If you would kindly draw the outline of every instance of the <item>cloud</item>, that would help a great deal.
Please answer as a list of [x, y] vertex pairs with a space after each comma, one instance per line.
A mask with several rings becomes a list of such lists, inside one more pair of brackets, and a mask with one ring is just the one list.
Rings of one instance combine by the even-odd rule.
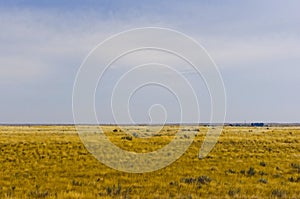
[[[50, 101], [49, 106], [41, 104], [35, 115], [31, 115], [25, 111], [15, 109], [16, 116], [11, 115], [14, 121], [40, 121], [58, 118], [56, 109], [66, 112], [65, 120], [72, 121], [71, 104], [71, 92], [76, 73], [81, 63], [90, 50], [96, 45], [113, 34], [133, 28], [149, 26], [159, 26], [178, 30], [194, 38], [205, 47], [221, 69], [227, 86], [230, 110], [229, 117], [233, 120], [241, 120], [244, 112], [249, 112], [249, 119], [255, 120], [255, 115], [265, 115], [261, 119], [266, 119], [268, 115], [254, 110], [253, 106], [247, 109], [247, 102], [255, 101], [256, 97], [245, 94], [257, 91], [257, 87], [268, 85], [265, 93], [264, 89], [260, 94], [265, 99], [260, 106], [272, 111], [272, 106], [278, 106], [284, 103], [287, 111], [278, 110], [278, 113], [269, 114], [275, 120], [285, 120], [295, 110], [299, 109], [299, 95], [294, 94], [300, 83], [295, 74], [298, 72], [300, 47], [300, 29], [298, 25], [300, 18], [298, 10], [299, 2], [295, 1], [284, 2], [280, 1], [254, 1], [238, 2], [234, 1], [218, 2], [206, 2], [192, 1], [188, 2], [168, 1], [151, 3], [144, 1], [131, 3], [118, 1], [114, 2], [106, 1], [87, 3], [83, 6], [77, 1], [70, 3], [55, 1], [48, 3], [30, 3], [26, 5], [20, 1], [16, 3], [1, 3], [0, 14], [0, 89], [4, 88], [7, 82], [14, 86], [3, 89], [6, 94], [4, 103], [0, 107], [4, 110], [14, 109], [17, 102], [21, 108], [25, 98], [35, 104], [39, 101], [33, 96], [43, 96], [43, 102]], [[125, 57], [116, 64], [112, 72], [119, 74], [121, 67], [152, 61], [165, 63], [178, 68], [186, 75], [194, 73], [178, 59], [164, 53], [152, 52], [139, 52]], [[283, 103], [277, 96], [279, 90], [284, 90], [286, 98]], [[22, 92], [24, 82], [30, 82], [29, 92]], [[35, 89], [40, 85], [47, 86], [47, 92], [43, 89]], [[48, 115], [42, 118], [38, 113], [42, 110]], [[241, 97], [239, 92], [243, 91], [245, 86], [248, 90]], [[259, 71], [260, 77], [256, 77], [251, 71]], [[298, 119], [296, 113], [293, 116], [294, 120]], [[125, 41], [121, 46], [129, 45]], [[284, 74], [282, 70], [289, 71]], [[113, 53], [107, 50], [108, 54]]]
[[212, 57], [220, 67], [224, 69], [227, 67], [251, 67], [251, 65], [260, 65], [262, 68], [266, 62], [270, 63], [279, 61], [282, 62], [289, 60], [294, 60], [299, 58], [300, 54], [300, 37], [291, 37], [282, 35], [284, 36], [272, 36], [265, 38], [249, 38], [239, 39], [241, 38], [233, 39], [235, 38], [228, 39], [220, 37], [210, 38], [206, 39], [206, 43], [208, 43], [207, 48], [209, 52]]
[[31, 79], [37, 76], [47, 73], [47, 66], [44, 65], [44, 63], [38, 60], [30, 60], [25, 57], [26, 58], [20, 56], [16, 57], [2, 57], [1, 59], [0, 72], [1, 70], [0, 77], [1, 81], [6, 80], [14, 80]]
[[[40, 65], [41, 68], [46, 67], [54, 68], [65, 67], [71, 63], [79, 63], [94, 46], [105, 39], [110, 35], [126, 29], [149, 25], [158, 26], [165, 26], [179, 30], [193, 37], [205, 46], [208, 51], [221, 67], [238, 67], [250, 64], [243, 64], [253, 62], [259, 63], [266, 60], [293, 59], [299, 56], [300, 39], [298, 35], [290, 35], [298, 31], [296, 27], [292, 28], [287, 24], [283, 24], [284, 21], [292, 22], [286, 12], [281, 19], [275, 14], [271, 16], [269, 12], [263, 13], [267, 4], [262, 4], [256, 16], [249, 13], [258, 7], [249, 4], [247, 9], [242, 10], [238, 7], [246, 8], [246, 5], [224, 4], [217, 5], [210, 3], [200, 5], [196, 2], [183, 6], [178, 2], [173, 4], [163, 3], [159, 10], [157, 5], [149, 7], [140, 5], [140, 11], [136, 10], [137, 5], [133, 5], [132, 9], [133, 13], [126, 12], [118, 3], [114, 5], [104, 3], [102, 6], [95, 4], [95, 9], [89, 8], [79, 9], [75, 6], [75, 11], [71, 12], [65, 8], [58, 9], [54, 7], [39, 9], [43, 4], [33, 7], [23, 7], [5, 10], [1, 10], [0, 18], [1, 24], [0, 40], [1, 44], [0, 49], [1, 57], [0, 64], [4, 70], [3, 66], [8, 63], [14, 68], [20, 68], [18, 62], [14, 61], [18, 59], [20, 63], [28, 63], [25, 65]], [[133, 58], [142, 62], [143, 57], [147, 60], [146, 56], [138, 56], [132, 57], [128, 56], [124, 59], [129, 65]], [[167, 56], [156, 57], [158, 61], [171, 62], [172, 58]], [[267, 28], [263, 27], [261, 21], [268, 22], [271, 17], [278, 22], [266, 23]], [[276, 27], [289, 26], [284, 30], [280, 30]], [[187, 29], [182, 21], [187, 21]], [[219, 14], [213, 16], [210, 12]], [[279, 8], [276, 4], [271, 7]], [[195, 20], [188, 20], [191, 16]], [[239, 18], [233, 15], [240, 14]], [[297, 20], [297, 14], [293, 20]], [[219, 20], [221, 16], [225, 19]], [[6, 71], [7, 75], [12, 73]], [[97, 9], [104, 12], [97, 12]], [[263, 15], [264, 20], [260, 20]], [[262, 30], [257, 29], [262, 27]]]

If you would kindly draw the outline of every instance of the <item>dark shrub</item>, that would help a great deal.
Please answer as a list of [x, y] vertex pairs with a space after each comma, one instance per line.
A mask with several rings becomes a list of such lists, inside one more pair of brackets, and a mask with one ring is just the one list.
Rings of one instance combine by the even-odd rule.
[[207, 184], [211, 182], [211, 179], [207, 176], [200, 176], [199, 178], [198, 176], [197, 183], [202, 184]]
[[264, 162], [260, 162], [260, 166], [261, 166], [265, 167], [266, 165], [266, 163]]
[[300, 182], [300, 177], [292, 177], [288, 178], [288, 181], [293, 182]]
[[225, 173], [235, 174], [237, 172], [235, 170], [231, 169], [227, 170], [226, 169]]
[[181, 181], [187, 184], [190, 184], [195, 182], [197, 180], [193, 178], [182, 178]]
[[268, 182], [266, 179], [262, 178], [258, 180], [260, 181], [258, 182], [265, 184], [269, 183]]
[[277, 197], [281, 198], [286, 196], [286, 191], [281, 190], [277, 189], [276, 189], [272, 191], [272, 195]]
[[132, 137], [130, 136], [125, 136], [120, 138], [123, 139], [131, 141], [132, 139]]
[[185, 184], [190, 184], [195, 183], [199, 185], [202, 185], [207, 184], [211, 182], [211, 179], [207, 176], [201, 176], [197, 178], [183, 178], [182, 177], [181, 182], [187, 183]]
[[228, 190], [228, 195], [232, 197], [239, 193], [240, 193], [240, 188], [230, 188], [229, 192]]
[[254, 176], [256, 172], [254, 168], [252, 167], [251, 166], [247, 172], [248, 175], [250, 176]]

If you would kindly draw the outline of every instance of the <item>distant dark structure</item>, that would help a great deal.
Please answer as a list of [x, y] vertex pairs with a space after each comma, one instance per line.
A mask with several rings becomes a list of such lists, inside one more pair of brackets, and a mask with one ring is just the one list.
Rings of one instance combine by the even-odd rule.
[[251, 123], [251, 126], [256, 127], [263, 127], [264, 125], [264, 123]]

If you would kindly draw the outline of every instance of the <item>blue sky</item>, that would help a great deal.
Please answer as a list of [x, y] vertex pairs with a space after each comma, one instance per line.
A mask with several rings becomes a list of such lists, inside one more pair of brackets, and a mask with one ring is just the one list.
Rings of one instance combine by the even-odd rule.
[[[111, 35], [128, 29], [149, 26], [156, 26], [174, 29], [182, 32], [192, 37], [204, 46], [218, 66], [223, 78], [227, 96], [227, 122], [261, 121], [270, 122], [300, 122], [300, 96], [299, 92], [300, 78], [300, 24], [299, 1], [8, 1], [0, 1], [0, 90], [1, 94], [0, 113], [0, 123], [73, 123], [72, 108], [72, 91], [77, 71], [82, 61], [93, 47]], [[140, 118], [140, 122], [146, 120], [144, 107], [152, 101], [142, 102], [141, 92], [132, 103], [132, 113], [134, 118]], [[209, 100], [200, 100], [204, 111], [203, 123], [208, 120]], [[167, 104], [170, 110], [177, 107], [176, 102], [172, 103], [167, 99], [171, 96], [161, 94], [161, 101]], [[99, 96], [97, 110], [103, 114], [104, 106]], [[102, 121], [109, 123], [113, 122], [111, 117], [104, 117]], [[191, 76], [189, 80], [196, 85], [201, 84]], [[148, 94], [154, 94], [159, 91], [149, 88]], [[196, 87], [197, 92], [201, 97], [202, 87]], [[176, 121], [177, 117], [173, 117], [169, 121]], [[110, 78], [107, 79], [109, 85]]]

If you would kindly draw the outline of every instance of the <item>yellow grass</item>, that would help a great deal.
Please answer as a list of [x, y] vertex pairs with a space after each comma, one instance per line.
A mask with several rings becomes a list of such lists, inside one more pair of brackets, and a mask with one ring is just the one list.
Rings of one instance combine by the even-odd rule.
[[[107, 167], [94, 158], [85, 148], [73, 126], [1, 126], [0, 131], [0, 198], [271, 198], [300, 198], [300, 127], [271, 127], [267, 128], [237, 127], [226, 127], [223, 132], [216, 146], [206, 158], [199, 160], [198, 153], [207, 129], [201, 126], [199, 133], [195, 127], [185, 127], [186, 134], [198, 132], [194, 142], [181, 158], [165, 168], [151, 173], [135, 174], [120, 172]], [[112, 142], [124, 149], [137, 152], [147, 152], [159, 149], [171, 141], [177, 128], [176, 126], [166, 126], [162, 132], [150, 138], [138, 138], [134, 137], [130, 140], [123, 138], [128, 136], [125, 131], [112, 132], [117, 127], [110, 126], [104, 127], [106, 134]], [[151, 132], [152, 130], [145, 127], [123, 127], [130, 132]]]

